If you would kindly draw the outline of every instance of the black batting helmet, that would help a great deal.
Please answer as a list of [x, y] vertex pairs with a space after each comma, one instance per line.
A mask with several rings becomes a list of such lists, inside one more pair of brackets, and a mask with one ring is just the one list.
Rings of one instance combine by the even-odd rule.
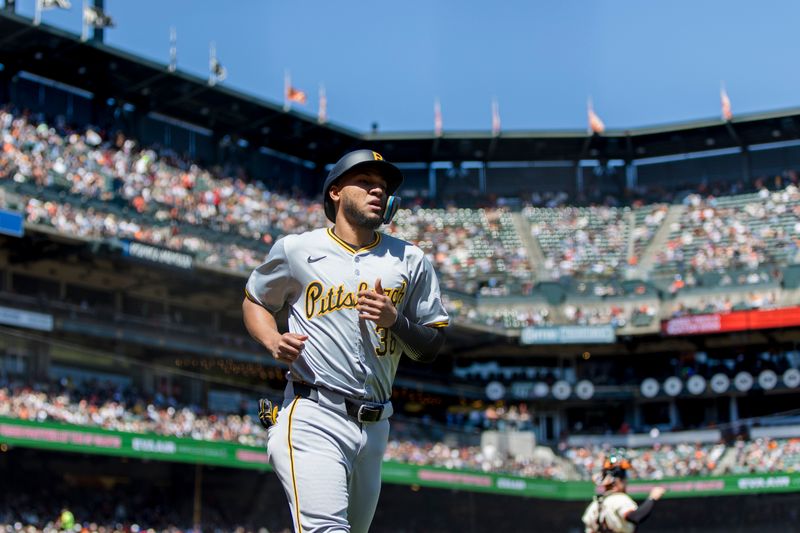
[[399, 168], [388, 162], [377, 152], [371, 150], [363, 149], [347, 153], [333, 167], [325, 180], [323, 187], [323, 203], [326, 216], [330, 221], [335, 222], [336, 213], [334, 204], [328, 193], [330, 188], [336, 180], [346, 173], [359, 167], [374, 167], [387, 182], [386, 196], [392, 196], [402, 183], [403, 175]]

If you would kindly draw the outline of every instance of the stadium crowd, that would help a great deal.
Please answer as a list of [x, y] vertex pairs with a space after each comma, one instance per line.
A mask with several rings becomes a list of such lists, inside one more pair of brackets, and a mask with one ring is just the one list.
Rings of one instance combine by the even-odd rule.
[[[785, 189], [772, 192], [765, 188], [760, 189], [757, 193], [739, 197], [704, 197], [698, 194], [691, 194], [685, 199], [686, 211], [679, 221], [674, 222], [670, 230], [670, 237], [665, 247], [656, 256], [656, 267], [690, 270], [697, 274], [730, 270], [754, 270], [761, 266], [777, 264], [781, 257], [794, 257], [800, 241], [800, 190], [795, 183], [790, 183]], [[746, 281], [751, 284], [758, 279]]]
[[496, 308], [489, 310], [480, 309], [474, 306], [466, 304], [460, 300], [454, 299], [445, 294], [444, 301], [450, 317], [466, 323], [504, 329], [551, 325], [553, 323], [550, 310], [545, 305], [534, 308]]
[[683, 303], [677, 303], [672, 305], [671, 317], [677, 317], [696, 314], [721, 313], [726, 313], [743, 310], [764, 309], [773, 309], [777, 307], [777, 295], [775, 290], [765, 292], [754, 291], [747, 294], [745, 297], [735, 301], [728, 295], [717, 295], [699, 299], [696, 304], [690, 305]]
[[172, 399], [159, 396], [149, 400], [130, 389], [125, 389], [110, 384], [104, 387], [86, 386], [37, 385], [32, 387], [19, 385], [0, 388], [0, 416], [43, 422], [52, 421], [133, 433], [150, 433], [202, 440], [217, 441], [223, 440], [251, 446], [265, 446], [265, 432], [258, 421], [249, 416], [205, 414], [199, 409], [188, 406], [180, 406]]
[[[464, 292], [492, 296], [501, 296], [510, 294], [510, 281], [516, 280], [520, 284], [527, 282], [530, 289], [531, 268], [526, 250], [516, 233], [507, 210], [503, 209], [464, 209], [451, 207], [446, 209], [432, 209], [400, 210], [388, 232], [420, 246], [436, 267], [444, 288]], [[526, 292], [526, 287], [518, 287], [518, 292]]]
[[[73, 130], [60, 121], [50, 124], [28, 115], [0, 109], [0, 206], [24, 210], [28, 222], [51, 226], [64, 233], [92, 238], [127, 238], [194, 253], [207, 264], [246, 271], [259, 264], [277, 237], [327, 225], [318, 200], [271, 190], [262, 181], [248, 178], [239, 168], [202, 167], [170, 151], [143, 147], [120, 133], [109, 134], [93, 128]], [[532, 264], [530, 247], [522, 238], [508, 208], [491, 206], [484, 209], [418, 208], [401, 210], [389, 231], [418, 244], [436, 266], [446, 289], [487, 296], [529, 293], [538, 269], [542, 280], [573, 276], [617, 277], [640, 262], [642, 253], [666, 218], [669, 208], [663, 203], [622, 208], [613, 206], [562, 207], [569, 197], [562, 195], [532, 196], [526, 203], [522, 213], [544, 256], [543, 264]], [[671, 288], [675, 291], [702, 283], [701, 274], [734, 268], [748, 269], [749, 273], [729, 275], [729, 284], [756, 283], [772, 276], [769, 272], [754, 272], [759, 267], [770, 267], [795, 255], [800, 237], [800, 201], [796, 173], [788, 173], [776, 182], [755, 181], [756, 192], [744, 198], [741, 210], [736, 196], [718, 197], [752, 190], [732, 182], [728, 188], [714, 187], [685, 197], [687, 213], [671, 226], [668, 243], [656, 258], [656, 272], [676, 276]], [[620, 317], [611, 310], [596, 316], [578, 315], [577, 322], [608, 323]], [[537, 324], [536, 313], [521, 318], [479, 317], [491, 323], [502, 321]]]
[[522, 457], [510, 457], [497, 452], [493, 447], [467, 446], [452, 446], [442, 442], [403, 440], [390, 439], [383, 459], [422, 466], [435, 466], [455, 470], [471, 470], [485, 472], [513, 474], [513, 475], [561, 480], [575, 479], [574, 471], [555, 457], [549, 458], [536, 457], [532, 458]]
[[[70, 508], [65, 507], [61, 512], [56, 511], [53, 505], [44, 504], [41, 500], [35, 501], [23, 494], [19, 494], [9, 497], [0, 508], [0, 533], [56, 533], [63, 532], [86, 533], [169, 533], [181, 533], [192, 530], [191, 525], [177, 526], [183, 522], [178, 517], [163, 510], [163, 504], [154, 509], [132, 514], [130, 519], [123, 505], [122, 509], [125, 514], [108, 516], [108, 513], [98, 509], [93, 505], [99, 503], [95, 497], [90, 498], [90, 505], [76, 501]], [[237, 533], [254, 533], [254, 529], [236, 528]], [[222, 527], [222, 531], [234, 530]], [[87, 520], [81, 520], [85, 517], [92, 517]]]
[[[56, 533], [61, 532], [92, 533], [179, 533], [195, 531], [191, 520], [192, 512], [188, 506], [186, 494], [156, 486], [150, 486], [146, 489], [119, 486], [99, 490], [95, 488], [80, 489], [72, 486], [57, 486], [35, 485], [33, 480], [22, 480], [5, 490], [0, 490], [0, 533]], [[212, 501], [207, 501], [203, 509], [203, 521], [208, 530], [218, 532], [247, 533], [289, 533], [289, 528], [268, 529], [249, 517], [227, 513]], [[280, 519], [271, 521], [280, 524]]]
[[[58, 384], [30, 386], [10, 383], [0, 389], [0, 416], [41, 422], [52, 421], [126, 432], [167, 435], [198, 440], [229, 441], [251, 446], [265, 447], [265, 432], [256, 419], [248, 415], [207, 413], [195, 407], [177, 405], [173, 399], [161, 397], [148, 400], [131, 390], [112, 385], [98, 387], [87, 383], [80, 386]], [[466, 469], [554, 479], [588, 479], [598, 468], [609, 449], [605, 446], [561, 448], [562, 456], [538, 454], [532, 457], [518, 457], [502, 454], [489, 447], [449, 444], [441, 438], [447, 431], [432, 431], [427, 423], [422, 431], [420, 425], [401, 419], [394, 426], [384, 459], [420, 465], [438, 466], [450, 469]], [[728, 448], [725, 444], [705, 445], [656, 445], [650, 448], [619, 450], [632, 461], [637, 477], [645, 479], [707, 475], [714, 473], [722, 455]], [[788, 441], [757, 440], [736, 442], [736, 463], [726, 471], [769, 472], [798, 467], [797, 453], [800, 440]], [[522, 430], [530, 429], [530, 413], [521, 405], [507, 407], [487, 407], [480, 416], [470, 418], [477, 429]]]
[[[3, 145], [0, 154], [0, 180], [5, 186], [27, 184], [36, 188], [21, 188], [26, 216], [29, 222], [49, 225], [68, 234], [94, 238], [107, 237], [128, 238], [202, 255], [209, 263], [234, 269], [250, 269], [259, 264], [276, 236], [325, 226], [325, 218], [319, 203], [271, 192], [260, 181], [220, 176], [218, 171], [203, 169], [171, 152], [143, 148], [121, 134], [108, 138], [91, 129], [80, 132], [0, 111], [0, 135]], [[34, 193], [47, 190], [60, 193], [55, 198], [45, 199]], [[213, 233], [230, 238], [224, 242], [217, 242]]]
[[768, 471], [783, 472], [800, 472], [800, 438], [782, 439], [769, 439], [759, 438], [749, 441], [740, 439], [735, 442], [734, 447], [736, 453], [734, 463], [730, 469], [731, 473], [756, 473]]
[[[64, 233], [93, 238], [127, 238], [198, 254], [209, 264], [247, 271], [260, 264], [272, 242], [280, 236], [325, 226], [327, 222], [319, 201], [269, 191], [262, 181], [247, 179], [242, 174], [227, 178], [220, 168], [205, 169], [168, 151], [143, 148], [121, 134], [105, 137], [91, 128], [80, 132], [0, 110], [0, 183], [7, 191], [0, 200], [6, 208], [11, 202], [8, 193], [19, 192], [27, 222], [49, 225]], [[496, 242], [498, 235], [512, 235], [502, 211], [494, 210], [420, 210], [417, 214], [405, 209], [391, 231], [406, 236], [421, 246], [438, 267], [447, 286], [489, 294], [499, 292], [507, 272], [524, 278], [530, 270], [522, 244]], [[473, 279], [481, 279], [481, 286], [469, 286]], [[57, 193], [49, 198], [41, 193]]]
[[613, 275], [624, 265], [630, 225], [628, 218], [629, 210], [600, 206], [601, 207], [545, 209], [527, 208], [522, 212], [530, 224], [531, 235], [537, 239], [545, 255], [544, 268], [553, 280], [565, 277], [583, 276], [608, 277]]
[[724, 444], [707, 445], [685, 443], [676, 445], [656, 444], [651, 448], [628, 448], [621, 450], [599, 445], [593, 446], [568, 448], [564, 449], [564, 455], [586, 475], [592, 475], [600, 470], [605, 459], [612, 451], [621, 452], [630, 461], [632, 468], [631, 475], [633, 479], [660, 479], [674, 477], [708, 476], [714, 473], [720, 460], [727, 449]]

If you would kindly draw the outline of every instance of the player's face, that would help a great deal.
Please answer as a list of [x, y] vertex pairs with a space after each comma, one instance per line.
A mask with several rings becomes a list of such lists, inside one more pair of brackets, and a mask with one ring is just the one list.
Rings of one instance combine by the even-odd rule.
[[373, 170], [366, 169], [343, 177], [337, 188], [344, 213], [350, 222], [357, 226], [375, 230], [381, 225], [387, 199], [386, 189], [387, 185], [385, 179]]

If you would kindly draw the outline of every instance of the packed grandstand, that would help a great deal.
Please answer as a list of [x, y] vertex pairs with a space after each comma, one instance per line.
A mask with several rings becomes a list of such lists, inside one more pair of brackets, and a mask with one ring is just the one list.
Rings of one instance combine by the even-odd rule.
[[[635, 479], [653, 479], [745, 473], [794, 472], [800, 470], [800, 439], [746, 439], [739, 436], [728, 443], [704, 443], [658, 444], [644, 448], [613, 447], [602, 445], [570, 447], [565, 441], [557, 447], [558, 455], [520, 457], [479, 446], [458, 446], [435, 440], [435, 434], [466, 430], [467, 424], [439, 427], [401, 416], [394, 425], [392, 436], [384, 460], [411, 464], [440, 466], [448, 469], [506, 473], [522, 476], [564, 480], [571, 479], [590, 479], [598, 470], [605, 456], [612, 452], [622, 453], [632, 461]], [[41, 422], [51, 421], [132, 433], [165, 435], [204, 441], [228, 441], [265, 448], [266, 432], [254, 417], [246, 413], [209, 413], [198, 407], [181, 405], [172, 398], [151, 398], [115, 386], [84, 383], [77, 386], [64, 383], [33, 386], [14, 385], [0, 388], [0, 416]], [[467, 414], [477, 431], [495, 429], [526, 431], [530, 429], [530, 418], [515, 405], [497, 407], [491, 405]]]
[[[452, 295], [450, 311], [467, 320], [488, 324], [612, 324], [622, 327], [635, 317], [650, 318], [674, 312], [646, 300], [648, 292], [644, 282], [625, 288], [621, 280], [649, 278], [653, 286], [675, 293], [684, 288], [752, 285], [758, 291], [713, 299], [700, 307], [770, 308], [781, 305], [770, 283], [781, 282], [782, 267], [795, 261], [800, 247], [800, 193], [797, 173], [790, 171], [777, 181], [756, 180], [754, 193], [717, 197], [691, 193], [676, 205], [657, 204], [634, 207], [527, 207], [516, 213], [500, 207], [469, 209], [454, 207], [404, 209], [389, 231], [420, 246], [436, 266], [446, 290], [480, 296], [532, 295], [536, 280], [572, 280], [575, 293], [606, 298], [628, 297], [627, 305], [613, 304], [582, 309], [570, 305], [556, 311], [545, 308], [498, 309], [490, 313], [472, 308], [461, 298]], [[325, 221], [317, 196], [296, 197], [269, 190], [264, 181], [223, 174], [224, 169], [204, 169], [170, 151], [143, 147], [120, 133], [105, 135], [90, 127], [74, 130], [7, 110], [0, 113], [2, 205], [24, 211], [28, 223], [49, 226], [67, 234], [90, 238], [124, 238], [189, 252], [207, 264], [247, 272], [259, 264], [273, 241], [281, 236], [323, 226]], [[779, 188], [770, 191], [767, 182]]]

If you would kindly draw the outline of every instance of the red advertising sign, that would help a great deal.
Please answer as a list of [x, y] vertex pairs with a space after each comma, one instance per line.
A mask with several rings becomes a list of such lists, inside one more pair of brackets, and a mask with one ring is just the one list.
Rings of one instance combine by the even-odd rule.
[[765, 329], [800, 326], [800, 307], [767, 310], [738, 311], [725, 314], [712, 314], [681, 317], [662, 322], [662, 332], [667, 335], [685, 335], [715, 333]]

